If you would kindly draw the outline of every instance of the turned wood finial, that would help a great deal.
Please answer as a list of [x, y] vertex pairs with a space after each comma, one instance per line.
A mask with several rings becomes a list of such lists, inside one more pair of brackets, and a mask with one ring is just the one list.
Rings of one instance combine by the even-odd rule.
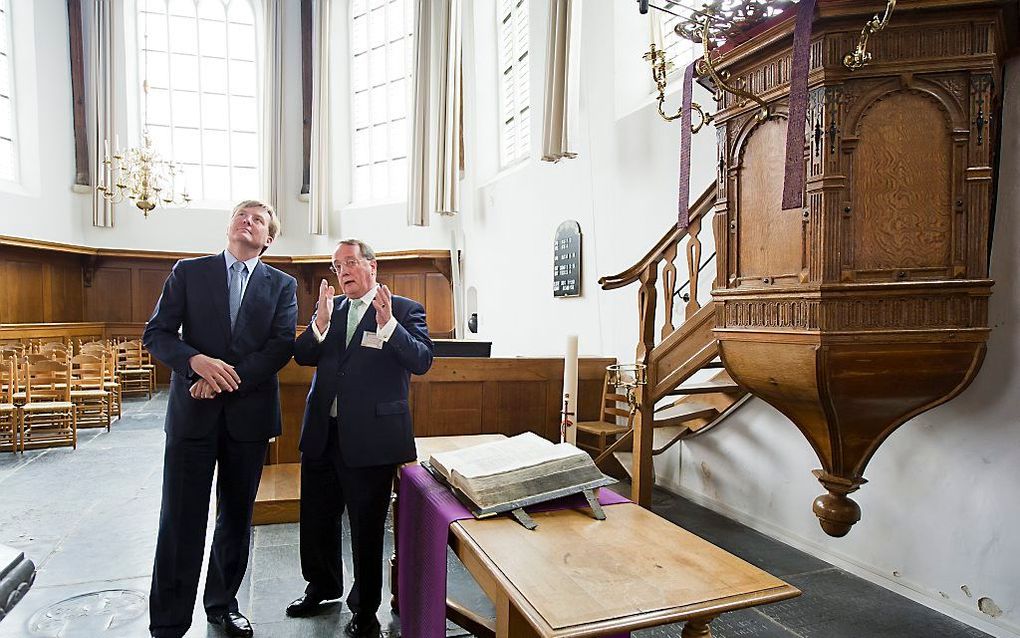
[[828, 474], [821, 470], [816, 470], [812, 472], [829, 492], [814, 499], [812, 510], [817, 517], [822, 528], [828, 535], [835, 537], [842, 537], [846, 535], [854, 524], [861, 519], [861, 510], [858, 504], [846, 496], [858, 489], [866, 480], [862, 478], [859, 482], [850, 482], [845, 479]]

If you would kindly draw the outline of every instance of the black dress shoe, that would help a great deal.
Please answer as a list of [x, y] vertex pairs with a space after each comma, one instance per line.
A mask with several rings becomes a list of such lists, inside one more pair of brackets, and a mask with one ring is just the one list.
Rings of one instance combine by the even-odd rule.
[[370, 615], [357, 614], [344, 626], [344, 633], [353, 638], [380, 638], [381, 630], [380, 624], [374, 614]]
[[292, 617], [311, 617], [322, 613], [334, 607], [337, 603], [338, 599], [325, 599], [319, 596], [311, 594], [305, 594], [292, 602], [286, 609], [286, 615]]
[[209, 623], [222, 627], [228, 636], [242, 638], [251, 638], [253, 635], [253, 631], [248, 619], [238, 612], [228, 612], [220, 614], [207, 616]]

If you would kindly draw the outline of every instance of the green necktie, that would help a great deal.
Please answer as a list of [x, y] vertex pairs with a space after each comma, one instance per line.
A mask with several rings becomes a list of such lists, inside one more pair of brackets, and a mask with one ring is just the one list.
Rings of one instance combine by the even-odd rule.
[[359, 322], [360, 322], [359, 314], [360, 308], [365, 304], [359, 299], [351, 301], [347, 317], [346, 338], [345, 344], [349, 346], [349, 345]]

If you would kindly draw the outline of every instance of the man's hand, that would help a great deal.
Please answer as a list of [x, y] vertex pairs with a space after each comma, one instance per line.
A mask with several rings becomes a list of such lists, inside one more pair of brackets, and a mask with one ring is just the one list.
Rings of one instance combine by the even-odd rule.
[[190, 387], [190, 393], [193, 399], [208, 399], [215, 398], [218, 394], [205, 379], [200, 379]]
[[221, 360], [209, 357], [202, 354], [196, 354], [189, 359], [189, 364], [192, 370], [205, 381], [215, 392], [232, 391], [237, 389], [241, 380], [234, 367]]
[[377, 324], [380, 328], [386, 325], [392, 317], [392, 294], [386, 285], [379, 285], [377, 293], [372, 303], [376, 311]]
[[320, 334], [325, 332], [329, 326], [334, 304], [333, 298], [335, 294], [335, 288], [327, 283], [327, 279], [322, 279], [320, 284], [319, 295], [316, 308], [316, 315], [315, 324]]

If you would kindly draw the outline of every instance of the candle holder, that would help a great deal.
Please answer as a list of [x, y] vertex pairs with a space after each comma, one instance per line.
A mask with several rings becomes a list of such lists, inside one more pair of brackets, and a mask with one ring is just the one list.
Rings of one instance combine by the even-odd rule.
[[618, 364], [607, 366], [607, 383], [618, 388], [624, 388], [629, 407], [629, 418], [633, 417], [637, 409], [637, 400], [635, 394], [635, 390], [646, 385], [646, 364], [634, 363], [632, 364]]

